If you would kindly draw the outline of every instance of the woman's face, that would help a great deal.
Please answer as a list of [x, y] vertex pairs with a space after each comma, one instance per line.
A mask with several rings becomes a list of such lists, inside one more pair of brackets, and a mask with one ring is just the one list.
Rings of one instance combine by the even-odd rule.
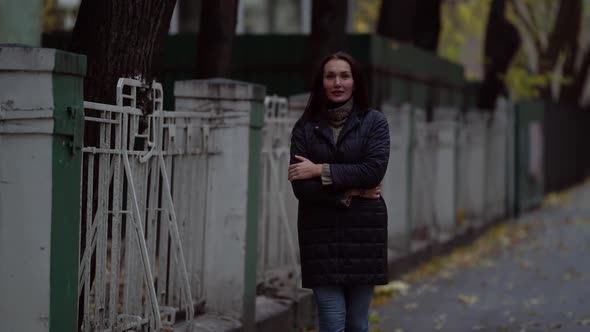
[[335, 103], [345, 102], [351, 97], [354, 89], [354, 80], [352, 75], [350, 66], [347, 61], [339, 59], [332, 59], [327, 62], [324, 67], [323, 78], [323, 85], [325, 93], [329, 101]]

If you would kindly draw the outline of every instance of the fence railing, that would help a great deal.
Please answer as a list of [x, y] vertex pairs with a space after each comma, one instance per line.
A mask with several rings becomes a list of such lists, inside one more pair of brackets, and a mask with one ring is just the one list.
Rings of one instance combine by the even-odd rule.
[[96, 145], [83, 147], [83, 229], [79, 291], [84, 314], [82, 322], [85, 331], [116, 329], [120, 331], [139, 328], [145, 325], [154, 330], [173, 325], [177, 311], [182, 310], [188, 318], [193, 317], [195, 304], [203, 304], [203, 259], [204, 213], [206, 206], [206, 196], [202, 188], [206, 186], [207, 160], [213, 152], [209, 145], [209, 130], [219, 117], [213, 110], [194, 113], [180, 112], [166, 112], [162, 110], [162, 89], [157, 83], [152, 86], [153, 114], [147, 114], [138, 107], [138, 90], [147, 87], [136, 80], [120, 79], [117, 92], [117, 106], [88, 102], [84, 103], [87, 114], [86, 127], [94, 126], [99, 134]]
[[[241, 101], [231, 104], [235, 98], [227, 95], [228, 103], [215, 98], [195, 98], [197, 107], [191, 103], [191, 91], [197, 95], [202, 91], [198, 87], [183, 92], [180, 110], [172, 112], [162, 110], [162, 86], [156, 82], [149, 86], [136, 80], [120, 79], [117, 88], [117, 100], [115, 106], [84, 101], [86, 115], [85, 122], [87, 133], [96, 133], [95, 140], [83, 147], [81, 252], [79, 277], [80, 321], [83, 331], [131, 331], [142, 330], [157, 331], [173, 327], [178, 314], [190, 321], [197, 314], [209, 310], [225, 313], [229, 319], [242, 319], [244, 282], [245, 250], [248, 218], [245, 195], [250, 178], [248, 161], [238, 165], [233, 158], [248, 156], [251, 105]], [[278, 179], [276, 172], [288, 159], [271, 151], [268, 159], [272, 182]], [[296, 253], [292, 250], [274, 256], [273, 266], [286, 261], [296, 268]], [[212, 82], [213, 86], [236, 88], [230, 82]], [[232, 91], [244, 98], [243, 85]], [[225, 265], [219, 259], [221, 254], [230, 254]], [[237, 138], [245, 146], [234, 152]], [[287, 126], [274, 116], [276, 126]], [[235, 177], [226, 175], [232, 166]], [[289, 223], [285, 218], [281, 233]], [[230, 264], [229, 260], [239, 260], [240, 264]], [[225, 248], [225, 253], [211, 248]], [[222, 294], [221, 284], [227, 292]]]

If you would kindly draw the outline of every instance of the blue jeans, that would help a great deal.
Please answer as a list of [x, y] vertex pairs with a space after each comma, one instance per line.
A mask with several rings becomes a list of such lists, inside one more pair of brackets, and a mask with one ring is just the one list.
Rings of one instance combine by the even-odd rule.
[[319, 324], [319, 332], [369, 332], [369, 309], [373, 293], [373, 286], [365, 285], [358, 286], [322, 286], [313, 288], [315, 298], [318, 310]]

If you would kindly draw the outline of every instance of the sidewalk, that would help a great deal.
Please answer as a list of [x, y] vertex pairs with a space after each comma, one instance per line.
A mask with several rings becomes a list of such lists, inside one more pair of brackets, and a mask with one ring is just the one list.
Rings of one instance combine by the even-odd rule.
[[[578, 332], [590, 331], [590, 181], [566, 193], [549, 196], [543, 208], [525, 215], [517, 221], [494, 227], [469, 247], [457, 249], [451, 254], [425, 264], [409, 274], [402, 277], [403, 282], [389, 285], [398, 290], [393, 296], [376, 296], [372, 309], [372, 332], [417, 332], [440, 331], [456, 332], [471, 331], [513, 331], [517, 332], [556, 331]], [[410, 286], [403, 296], [405, 286]]]

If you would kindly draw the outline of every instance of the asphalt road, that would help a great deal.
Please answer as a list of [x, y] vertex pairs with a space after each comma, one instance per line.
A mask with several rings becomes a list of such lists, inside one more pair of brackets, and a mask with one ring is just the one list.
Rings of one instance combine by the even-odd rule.
[[528, 214], [516, 223], [531, 225], [528, 234], [519, 244], [509, 246], [478, 260], [477, 264], [452, 270], [436, 277], [424, 277], [410, 285], [408, 293], [404, 296], [398, 296], [383, 304], [373, 306], [373, 332], [420, 332], [437, 331], [452, 332], [475, 331], [513, 331], [517, 332], [560, 331], [575, 332], [590, 331], [590, 185], [586, 184], [549, 207]]

